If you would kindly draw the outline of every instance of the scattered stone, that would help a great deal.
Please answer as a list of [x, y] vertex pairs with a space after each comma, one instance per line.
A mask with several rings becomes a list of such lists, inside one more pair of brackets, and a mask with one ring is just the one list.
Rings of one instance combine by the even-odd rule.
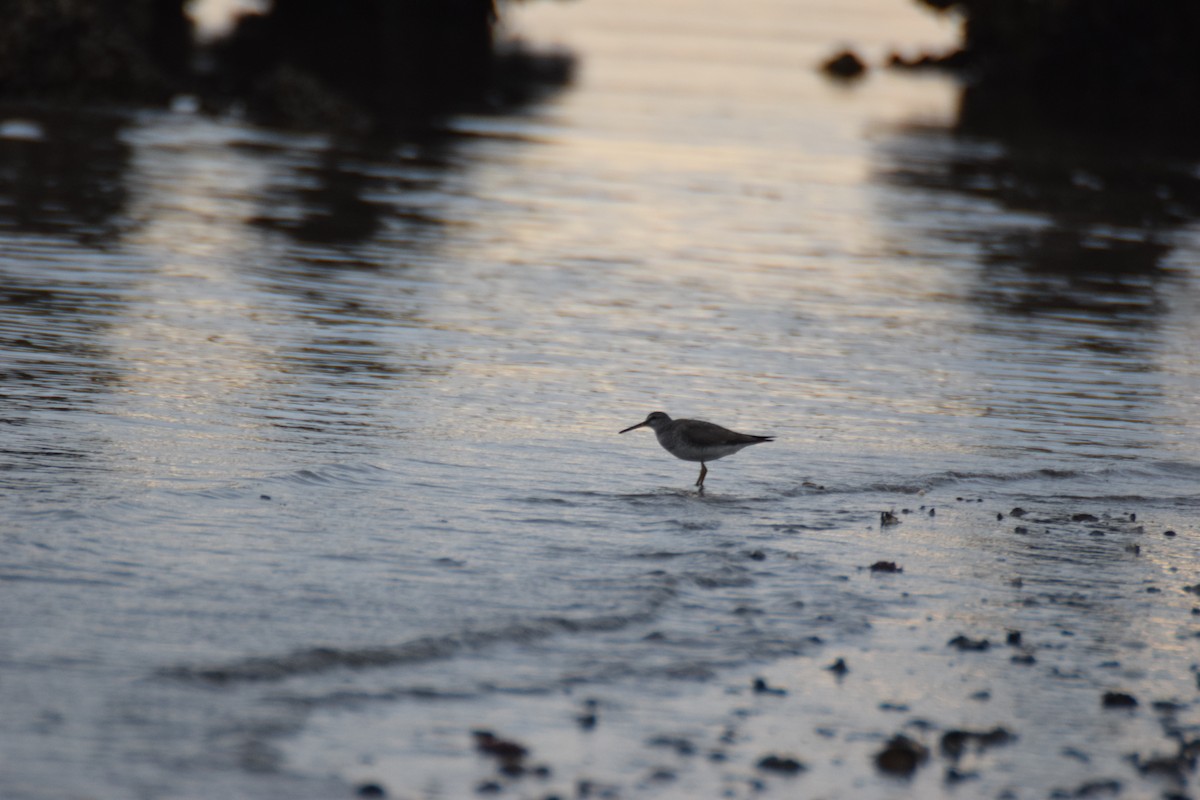
[[1024, 526], [1014, 526], [1014, 533], [1021, 535], [1025, 535], [1029, 533], [1028, 527]]
[[920, 765], [928, 759], [929, 752], [926, 747], [902, 734], [896, 734], [874, 758], [875, 764], [878, 769], [888, 774], [907, 777], [912, 775]]
[[847, 665], [843, 658], [839, 657], [830, 665], [826, 667], [827, 670], [832, 672], [841, 677], [848, 673], [849, 670]]
[[946, 783], [953, 784], [960, 783], [967, 780], [976, 779], [980, 777], [979, 773], [975, 771], [965, 772], [961, 772], [956, 767], [952, 766], [947, 768], [944, 779]]
[[1179, 736], [1177, 753], [1167, 756], [1155, 756], [1144, 760], [1138, 753], [1129, 757], [1138, 772], [1145, 776], [1158, 776], [1182, 784], [1188, 780], [1188, 776], [1195, 772], [1197, 761], [1200, 756], [1200, 739], [1188, 741]]
[[1098, 522], [1099, 518], [1089, 513], [1076, 513], [1071, 518], [1073, 522]]
[[1057, 790], [1051, 794], [1051, 798], [1091, 798], [1103, 795], [1119, 795], [1123, 789], [1120, 781], [1114, 779], [1089, 781], [1082, 784], [1070, 793], [1063, 790]]
[[1004, 517], [1003, 513], [999, 512], [997, 512], [996, 517], [997, 521], [1001, 521], [1005, 518]]
[[1007, 632], [1006, 639], [1006, 644], [1010, 646], [1020, 646], [1022, 642], [1022, 635], [1021, 631], [1015, 630], [1011, 630]]
[[499, 738], [493, 732], [486, 730], [476, 730], [471, 733], [475, 739], [476, 749], [481, 753], [495, 758], [502, 762], [502, 766], [517, 765], [529, 754], [527, 748], [515, 742]]
[[898, 573], [903, 572], [903, 568], [898, 566], [894, 561], [881, 561], [874, 562], [869, 568], [871, 572]]
[[936, 508], [932, 507], [929, 510], [928, 515], [931, 517], [936, 516]]
[[1135, 697], [1129, 694], [1121, 692], [1107, 692], [1103, 695], [1102, 702], [1103, 708], [1132, 708], [1138, 706], [1138, 702]]
[[1032, 665], [1036, 663], [1036, 657], [1032, 654], [1028, 652], [1014, 655], [1010, 659], [1011, 663], [1023, 665]]
[[1193, 585], [1184, 587], [1183, 590], [1184, 592], [1200, 595], [1200, 583]]
[[991, 699], [991, 692], [987, 690], [980, 690], [969, 695], [969, 699], [981, 702], [985, 702]]
[[497, 794], [503, 792], [503, 786], [496, 781], [486, 780], [477, 785], [476, 792], [480, 794]]
[[879, 704], [878, 708], [883, 711], [902, 712], [907, 712], [910, 707], [906, 704], [898, 704], [887, 702], [883, 702]]
[[888, 527], [900, 524], [899, 518], [891, 511], [885, 511], [880, 514], [881, 523], [881, 527]]
[[989, 731], [950, 730], [943, 734], [940, 743], [940, 749], [943, 755], [953, 760], [959, 759], [971, 743], [975, 745], [977, 752], [981, 752], [987, 748], [1007, 744], [1016, 739], [1015, 735], [1002, 727], [997, 727]]
[[385, 788], [379, 784], [373, 783], [366, 783], [358, 786], [355, 791], [356, 796], [366, 798], [386, 798], [388, 794]]
[[598, 720], [597, 713], [599, 702], [593, 698], [588, 698], [583, 701], [583, 709], [580, 715], [576, 719], [581, 728], [585, 730], [590, 730], [594, 728]]
[[1174, 537], [1177, 535], [1175, 530], [1167, 530], [1162, 533], [1166, 537]]
[[766, 559], [766, 554], [761, 550], [754, 550], [749, 553], [748, 556], [751, 560], [762, 561]]
[[822, 70], [828, 75], [842, 79], [852, 79], [861, 77], [866, 71], [866, 66], [856, 54], [849, 50], [844, 50], [825, 61], [822, 65]]
[[986, 639], [973, 640], [963, 635], [960, 635], [955, 637], [948, 642], [948, 646], [954, 647], [961, 651], [985, 651], [991, 648], [990, 641]]
[[1125, 551], [1130, 553], [1136, 556], [1140, 555], [1140, 545], [1131, 543], [1125, 545]]
[[269, 495], [265, 494], [261, 494], [260, 496], [260, 500], [269, 501], [273, 498]]
[[695, 754], [696, 750], [695, 746], [692, 741], [684, 737], [664, 735], [653, 737], [646, 742], [647, 746], [652, 747], [673, 749], [679, 756], [691, 756]]
[[1009, 515], [1010, 516], [1018, 518], [1023, 518], [1027, 514], [1026, 510], [1020, 507], [1016, 507], [1010, 510]]
[[770, 686], [765, 679], [759, 677], [754, 679], [753, 684], [753, 691], [757, 694], [766, 694], [780, 696], [787, 695], [787, 690]]
[[1059, 752], [1065, 757], [1070, 758], [1078, 761], [1082, 763], [1090, 763], [1091, 760], [1088, 754], [1075, 748], [1065, 747]]
[[784, 774], [795, 775], [805, 770], [806, 766], [801, 762], [794, 758], [770, 754], [758, 760], [757, 767], [760, 769]]

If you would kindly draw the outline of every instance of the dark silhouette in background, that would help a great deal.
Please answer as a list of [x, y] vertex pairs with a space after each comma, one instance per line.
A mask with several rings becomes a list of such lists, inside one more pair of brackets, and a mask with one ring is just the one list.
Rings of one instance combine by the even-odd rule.
[[512, 43], [498, 45], [493, 34], [497, 14], [492, 0], [276, 0], [266, 13], [244, 15], [228, 37], [198, 51], [183, 0], [0, 0], [0, 101], [140, 105], [162, 105], [181, 92], [198, 94], [207, 109], [243, 108], [251, 119], [272, 124], [368, 133], [419, 134], [432, 130], [441, 116], [458, 110], [502, 107], [527, 100], [546, 87], [565, 84], [571, 78], [571, 58], [563, 54], [536, 54]]
[[0, 100], [138, 104], [162, 104], [186, 85], [192, 66], [192, 23], [183, 10], [186, 0], [0, 0]]
[[1096, 138], [1122, 138], [1168, 144], [1195, 151], [1200, 130], [1200, 3], [1186, 0], [920, 0], [941, 11], [953, 10], [964, 17], [962, 49], [940, 59], [921, 59], [922, 64], [936, 63], [958, 70], [967, 81], [960, 117], [965, 128], [984, 129], [1010, 127], [1022, 121], [1079, 131]]

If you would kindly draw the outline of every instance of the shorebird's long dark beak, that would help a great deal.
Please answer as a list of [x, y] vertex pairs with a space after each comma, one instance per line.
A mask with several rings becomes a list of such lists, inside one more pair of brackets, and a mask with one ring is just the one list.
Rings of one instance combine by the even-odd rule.
[[648, 422], [644, 421], [634, 425], [620, 431], [617, 433], [624, 433], [638, 428], [647, 426]]

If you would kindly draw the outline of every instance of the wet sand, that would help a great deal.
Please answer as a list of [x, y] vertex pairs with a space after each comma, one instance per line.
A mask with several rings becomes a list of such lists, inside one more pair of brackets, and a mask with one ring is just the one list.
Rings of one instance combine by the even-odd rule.
[[[829, 560], [846, 588], [837, 615], [855, 616], [853, 597], [888, 598], [890, 613], [862, 618], [858, 633], [848, 637], [813, 636], [800, 653], [719, 674], [669, 675], [643, 683], [653, 700], [604, 685], [562, 686], [561, 691], [493, 696], [485, 710], [468, 703], [414, 699], [368, 711], [324, 717], [288, 747], [290, 761], [338, 770], [365, 797], [376, 787], [395, 797], [492, 796], [531, 798], [722, 797], [790, 796], [837, 798], [934, 797], [1059, 798], [1088, 797], [1189, 797], [1195, 790], [1200, 734], [1196, 645], [1200, 632], [1195, 531], [1164, 527], [1154, 512], [1118, 511], [1051, 498], [1025, 508], [1001, 507], [985, 498], [951, 498], [919, 495], [894, 511], [899, 523], [854, 531], [781, 531], [777, 541], [746, 548], [745, 559], [756, 563], [799, 561], [812, 553]], [[735, 624], [753, 625], [770, 611], [747, 603]], [[806, 587], [797, 584], [795, 604], [805, 604]], [[345, 752], [329, 752], [329, 741], [342, 741]]]

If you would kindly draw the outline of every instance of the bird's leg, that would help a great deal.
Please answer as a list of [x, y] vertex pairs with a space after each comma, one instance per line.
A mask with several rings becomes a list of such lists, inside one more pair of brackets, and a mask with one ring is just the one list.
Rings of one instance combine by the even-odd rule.
[[703, 486], [707, 471], [706, 465], [701, 461], [701, 470], [696, 485], [702, 493], [703, 490]]

